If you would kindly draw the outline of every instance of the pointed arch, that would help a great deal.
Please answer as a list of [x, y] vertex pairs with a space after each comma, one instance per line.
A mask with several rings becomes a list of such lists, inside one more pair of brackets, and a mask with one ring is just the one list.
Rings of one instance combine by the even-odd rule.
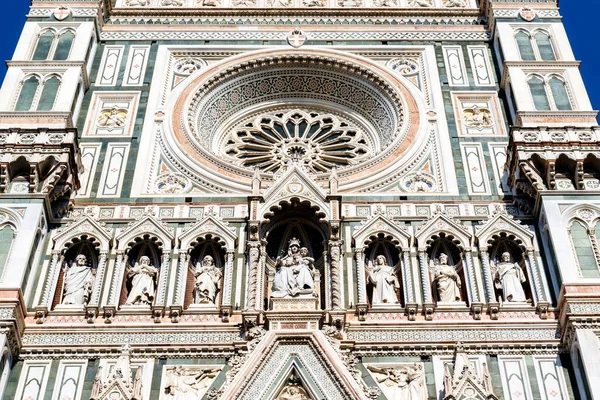
[[446, 214], [442, 213], [437, 213], [417, 229], [415, 236], [416, 241], [419, 251], [423, 251], [427, 249], [431, 243], [439, 237], [443, 236], [451, 241], [462, 250], [471, 250], [473, 235], [468, 232], [466, 227], [450, 217]]
[[504, 212], [498, 212], [493, 215], [484, 223], [476, 228], [476, 237], [479, 243], [479, 247], [487, 250], [492, 244], [496, 237], [504, 236], [512, 238], [524, 250], [533, 250], [534, 246], [533, 242], [534, 238], [533, 232], [521, 224], [520, 221], [516, 220], [511, 216]]
[[128, 251], [136, 244], [136, 239], [141, 240], [146, 236], [155, 241], [160, 249], [166, 251], [171, 251], [174, 239], [173, 229], [169, 227], [164, 223], [160, 221], [150, 214], [147, 214], [137, 221], [131, 223], [121, 232], [116, 236], [117, 246], [117, 250]]
[[383, 215], [380, 214], [366, 221], [360, 226], [356, 228], [352, 236], [355, 243], [356, 248], [364, 250], [369, 245], [372, 236], [376, 236], [380, 233], [386, 236], [390, 236], [391, 240], [398, 248], [407, 249], [412, 245], [412, 237], [406, 226], [400, 226]]
[[38, 35], [38, 39], [31, 59], [35, 61], [40, 60], [46, 60], [49, 55], [56, 36], [56, 31], [51, 28], [46, 28], [41, 31]]

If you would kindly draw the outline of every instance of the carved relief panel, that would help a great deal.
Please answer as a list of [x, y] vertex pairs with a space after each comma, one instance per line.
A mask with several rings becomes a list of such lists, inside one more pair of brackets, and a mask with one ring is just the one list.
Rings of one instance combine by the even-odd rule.
[[128, 137], [132, 135], [139, 101], [140, 92], [93, 92], [85, 127], [83, 133], [82, 137]]

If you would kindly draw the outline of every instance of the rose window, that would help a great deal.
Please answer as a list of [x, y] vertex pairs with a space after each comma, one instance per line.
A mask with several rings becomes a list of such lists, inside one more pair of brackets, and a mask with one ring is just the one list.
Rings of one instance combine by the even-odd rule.
[[231, 129], [225, 139], [223, 152], [234, 163], [241, 166], [253, 168], [257, 167], [264, 172], [276, 172], [287, 164], [298, 163], [311, 172], [318, 173], [329, 172], [333, 167], [342, 168], [359, 163], [373, 154], [373, 146], [358, 122], [326, 111], [309, 111], [295, 109], [269, 112], [244, 120]]

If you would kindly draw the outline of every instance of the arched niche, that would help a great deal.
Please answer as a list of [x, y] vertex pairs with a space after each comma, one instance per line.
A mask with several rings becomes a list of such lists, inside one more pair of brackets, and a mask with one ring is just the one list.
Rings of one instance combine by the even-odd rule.
[[[184, 304], [184, 309], [199, 305], [218, 308], [222, 304], [224, 272], [227, 261], [228, 252], [224, 241], [219, 237], [214, 237], [210, 233], [198, 238], [190, 244], [189, 257], [188, 256]], [[198, 287], [206, 279], [205, 286], [214, 283], [215, 291], [213, 298], [209, 303], [197, 293]], [[203, 262], [207, 256], [211, 257], [217, 270], [213, 272], [207, 271], [201, 273]]]
[[131, 273], [142, 256], [149, 257], [151, 266], [157, 269], [156, 276], [152, 279], [156, 282], [155, 289], [155, 297], [151, 304], [143, 304], [144, 307], [151, 306], [153, 310], [161, 310], [164, 306], [171, 256], [171, 252], [174, 239], [173, 230], [164, 223], [156, 219], [152, 213], [147, 213], [138, 220], [132, 223], [116, 236], [117, 245], [116, 252], [117, 257], [114, 270], [113, 281], [110, 288], [107, 307], [112, 312], [119, 306], [127, 302], [132, 287], [128, 288], [128, 282], [133, 285], [132, 278], [134, 277]]
[[233, 276], [233, 268], [234, 254], [237, 238], [236, 231], [220, 218], [215, 215], [209, 215], [184, 229], [179, 237], [180, 249], [176, 285], [173, 303], [171, 308], [179, 313], [194, 303], [194, 291], [196, 279], [196, 266], [207, 255], [212, 256], [216, 267], [220, 270], [221, 278], [219, 284], [219, 291], [214, 305], [204, 306], [204, 310], [213, 307], [230, 307]]
[[[107, 259], [112, 240], [112, 232], [102, 224], [89, 216], [85, 216], [68, 224], [54, 233], [50, 264], [45, 281], [40, 303], [35, 310], [39, 312], [38, 316], [42, 317], [47, 311], [60, 305], [64, 297], [64, 287], [69, 273], [76, 271], [70, 269], [76, 262], [77, 256], [82, 253], [86, 258], [86, 264], [93, 274], [91, 291], [88, 301], [83, 304], [72, 304], [64, 306], [94, 309], [98, 306], [106, 268]], [[88, 281], [84, 268], [80, 269], [81, 274], [73, 278], [73, 285], [77, 288]]]
[[[428, 245], [427, 255], [429, 260], [429, 280], [431, 287], [432, 299], [438, 304], [443, 303], [470, 304], [471, 301], [470, 296], [472, 290], [469, 286], [467, 267], [464, 257], [464, 253], [459, 246], [456, 239], [442, 232], [438, 235], [434, 235]], [[449, 292], [455, 291], [454, 295], [450, 301], [448, 293], [445, 297], [442, 293], [445, 290]], [[442, 260], [444, 254], [447, 259], [445, 266]], [[456, 286], [455, 290], [452, 289]]]
[[388, 265], [394, 266], [400, 285], [399, 297], [400, 305], [405, 305], [415, 302], [413, 286], [413, 280], [411, 270], [410, 251], [412, 240], [411, 232], [407, 226], [398, 224], [382, 214], [378, 214], [356, 227], [352, 237], [354, 242], [355, 250], [357, 297], [357, 307], [360, 313], [364, 315], [364, 310], [369, 306], [372, 299], [372, 288], [369, 283], [367, 267], [369, 262], [376, 262], [376, 258], [380, 251], [386, 258]]
[[[125, 260], [125, 268], [119, 302], [119, 306], [146, 306], [150, 307], [155, 304], [157, 295], [160, 276], [167, 272], [162, 270], [163, 243], [155, 236], [149, 234], [145, 234], [133, 239], [127, 246], [127, 250]], [[145, 261], [148, 258], [149, 262]]]
[[267, 214], [270, 218], [261, 225], [261, 235], [263, 242], [261, 251], [264, 255], [266, 279], [265, 298], [264, 308], [268, 308], [268, 300], [271, 294], [276, 271], [276, 263], [278, 258], [285, 258], [288, 254], [290, 242], [298, 239], [301, 248], [305, 247], [308, 251], [308, 256], [314, 259], [313, 278], [317, 295], [319, 300], [318, 307], [324, 310], [329, 294], [324, 281], [325, 269], [328, 263], [327, 247], [328, 233], [328, 224], [323, 221], [323, 213], [309, 201], [291, 197], [290, 201], [283, 201], [272, 207]]
[[[366, 286], [368, 305], [370, 308], [380, 306], [392, 306], [403, 307], [408, 303], [406, 295], [405, 284], [406, 279], [402, 271], [402, 250], [400, 247], [400, 240], [389, 234], [379, 232], [370, 236], [364, 243], [364, 252], [366, 268]], [[396, 298], [397, 302], [390, 302], [374, 304], [374, 291], [378, 290], [377, 285], [382, 283], [383, 278], [372, 271], [377, 267], [377, 260], [380, 256], [385, 258], [385, 265], [393, 267], [393, 277], [397, 278]]]
[[523, 271], [526, 281], [523, 286], [526, 294], [538, 308], [548, 305], [547, 300], [548, 296], [545, 281], [545, 275], [537, 261], [537, 252], [534, 245], [534, 233], [527, 227], [522, 225], [519, 221], [515, 220], [504, 211], [498, 210], [484, 223], [476, 228], [476, 237], [478, 242], [484, 277], [488, 303], [497, 303], [498, 296], [493, 268], [504, 251], [508, 251], [511, 256], [511, 262], [517, 263]]

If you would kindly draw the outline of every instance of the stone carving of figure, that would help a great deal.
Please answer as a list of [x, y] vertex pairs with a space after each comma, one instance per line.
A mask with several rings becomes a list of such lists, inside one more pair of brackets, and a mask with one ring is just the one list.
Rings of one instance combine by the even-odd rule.
[[323, 7], [326, 5], [326, 1], [324, 0], [303, 0], [303, 5], [306, 7]]
[[511, 262], [511, 256], [509, 252], [503, 252], [500, 260], [496, 263], [491, 262], [491, 267], [494, 278], [495, 287], [498, 289], [502, 289], [502, 297], [504, 302], [527, 302], [522, 283], [527, 282], [524, 273], [520, 266], [516, 263]]
[[127, 5], [130, 6], [134, 7], [135, 6], [144, 6], [149, 5], [150, 1], [151, 0], [127, 0]]
[[283, 388], [276, 400], [310, 400], [306, 392], [303, 388], [296, 385], [289, 385]]
[[313, 265], [314, 259], [308, 256], [308, 250], [305, 248], [300, 249], [300, 241], [294, 238], [289, 241], [288, 254], [282, 258], [278, 257], [276, 261], [276, 271], [272, 289], [271, 297], [285, 298], [301, 296], [316, 297], [314, 278], [314, 267]]
[[271, 7], [278, 8], [283, 8], [291, 6], [292, 2], [291, 0], [269, 0], [269, 4]]
[[432, 7], [432, 1], [430, 0], [413, 0], [409, 2], [409, 6], [415, 6], [428, 7]]
[[107, 129], [110, 130], [121, 127], [125, 125], [126, 120], [125, 116], [120, 115], [118, 107], [112, 107], [109, 112], [102, 112], [98, 120], [98, 125]]
[[183, 0], [162, 0], [161, 5], [164, 6], [183, 6]]
[[392, 368], [382, 368], [371, 366], [366, 367], [374, 374], [376, 380], [379, 384], [386, 397], [391, 400], [427, 400], [428, 398], [424, 371], [422, 366], [416, 364], [412, 366], [409, 365]]
[[255, 7], [256, 5], [256, 0], [233, 0], [232, 4], [233, 4], [234, 7]]
[[433, 281], [437, 289], [439, 300], [441, 302], [461, 302], [461, 281], [454, 266], [448, 265], [448, 256], [441, 252], [438, 259], [439, 263], [434, 263], [431, 260], [430, 269], [434, 275]]
[[216, 305], [216, 297], [220, 289], [222, 274], [221, 270], [215, 266], [214, 259], [209, 254], [202, 259], [204, 260], [197, 262], [194, 274], [195, 278], [194, 299], [194, 304], [205, 304]]
[[202, 6], [209, 7], [216, 7], [220, 5], [220, 1], [218, 0], [198, 0], [198, 4], [199, 2]]
[[465, 122], [466, 126], [471, 127], [477, 128], [481, 130], [485, 127], [492, 127], [492, 120], [489, 112], [485, 110], [481, 110], [479, 106], [473, 104], [472, 111], [472, 115], [465, 115]]
[[87, 260], [85, 255], [79, 254], [72, 265], [68, 266], [65, 263], [64, 274], [64, 285], [63, 296], [61, 304], [68, 305], [83, 305], [87, 304], [90, 298], [95, 277], [95, 271], [87, 265]]
[[151, 305], [155, 296], [155, 278], [159, 270], [150, 264], [150, 258], [146, 256], [141, 256], [134, 266], [135, 267], [130, 267], [127, 273], [129, 279], [131, 279], [131, 291], [130, 289], [125, 305]]
[[445, 0], [442, 4], [446, 7], [466, 7], [466, 3], [465, 0]]
[[395, 291], [400, 287], [398, 279], [394, 272], [394, 268], [387, 265], [386, 258], [382, 255], [378, 255], [376, 258], [376, 263], [375, 267], [370, 260], [367, 267], [368, 280], [373, 286], [372, 305], [387, 304], [400, 304]]
[[199, 399], [203, 396], [204, 392], [210, 385], [212, 381], [220, 372], [220, 368], [190, 368], [178, 366], [167, 369], [165, 381], [164, 392], [168, 396], [167, 398], [173, 400], [195, 400]]

